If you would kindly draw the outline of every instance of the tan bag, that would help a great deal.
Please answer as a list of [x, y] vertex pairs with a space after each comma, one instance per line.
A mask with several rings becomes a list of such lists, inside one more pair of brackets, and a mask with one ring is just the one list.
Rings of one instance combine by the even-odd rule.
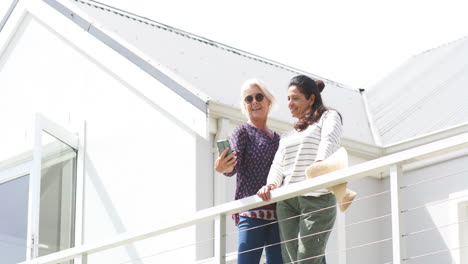
[[[348, 157], [346, 149], [344, 147], [340, 147], [338, 150], [326, 159], [322, 161], [314, 163], [307, 168], [305, 172], [307, 178], [312, 178], [332, 172], [338, 170], [348, 167]], [[347, 188], [347, 183], [343, 183], [338, 185], [327, 188], [329, 191], [333, 192], [335, 196], [341, 212], [344, 212], [348, 208], [355, 197], [357, 193]]]

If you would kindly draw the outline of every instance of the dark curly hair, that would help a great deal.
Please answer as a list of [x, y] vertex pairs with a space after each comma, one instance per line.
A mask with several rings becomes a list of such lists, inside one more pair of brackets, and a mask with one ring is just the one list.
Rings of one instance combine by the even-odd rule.
[[292, 86], [296, 86], [302, 94], [304, 94], [306, 99], [309, 99], [313, 94], [315, 97], [314, 102], [312, 106], [310, 111], [301, 119], [294, 125], [294, 129], [298, 131], [302, 131], [306, 129], [310, 125], [316, 123], [321, 117], [324, 112], [331, 109], [323, 105], [321, 94], [325, 86], [324, 82], [320, 80], [314, 80], [307, 76], [303, 75], [299, 75], [294, 77], [290, 81], [288, 88]]

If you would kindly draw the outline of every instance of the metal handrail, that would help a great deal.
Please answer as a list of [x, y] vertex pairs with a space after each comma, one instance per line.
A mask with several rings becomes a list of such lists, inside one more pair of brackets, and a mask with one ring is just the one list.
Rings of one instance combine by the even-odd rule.
[[[101, 242], [86, 244], [23, 262], [20, 264], [50, 264], [65, 261], [95, 253], [142, 240], [163, 234], [210, 220], [218, 220], [227, 215], [254, 208], [300, 195], [316, 190], [333, 186], [342, 183], [376, 174], [389, 170], [391, 166], [397, 165], [401, 165], [441, 155], [466, 148], [468, 148], [468, 133], [458, 135], [448, 138], [407, 150], [396, 153], [363, 163], [319, 177], [295, 184], [276, 189], [271, 194], [271, 199], [268, 203], [263, 201], [258, 196], [253, 196], [219, 205], [208, 209], [202, 210], [177, 220], [172, 219], [169, 223], [139, 232], [125, 232], [113, 238]], [[400, 260], [394, 260], [394, 263], [399, 263]]]

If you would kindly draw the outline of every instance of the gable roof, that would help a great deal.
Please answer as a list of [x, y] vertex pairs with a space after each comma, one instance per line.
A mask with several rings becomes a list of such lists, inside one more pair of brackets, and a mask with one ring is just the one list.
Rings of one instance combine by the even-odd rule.
[[369, 88], [367, 94], [369, 108], [372, 120], [380, 136], [383, 145], [393, 144], [416, 137], [468, 123], [468, 36], [461, 39], [427, 51], [413, 57], [383, 79]]
[[[467, 97], [468, 90], [463, 88], [467, 83], [467, 68], [464, 62], [467, 61], [468, 39], [464, 38], [413, 57], [400, 67], [364, 92], [365, 97], [357, 90], [321, 77], [251, 54], [193, 34], [92, 1], [82, 0], [42, 0], [96, 38], [116, 51], [156, 79], [166, 81], [167, 86], [200, 109], [206, 109], [207, 101], [239, 109], [239, 88], [244, 80], [253, 77], [262, 78], [275, 93], [279, 102], [279, 110], [271, 114], [272, 119], [291, 124], [293, 122], [287, 110], [286, 96], [287, 84], [290, 78], [298, 74], [305, 74], [325, 81], [326, 85], [323, 95], [325, 104], [339, 110], [344, 117], [344, 138], [359, 143], [381, 146], [391, 146], [452, 128], [468, 128], [468, 109], [463, 99]], [[3, 25], [8, 16], [3, 19]]]
[[[278, 110], [271, 113], [271, 118], [292, 124], [293, 120], [287, 109], [287, 84], [292, 77], [302, 73], [315, 78], [322, 79], [326, 85], [323, 95], [325, 104], [340, 111], [344, 117], [345, 138], [369, 144], [374, 143], [368, 122], [366, 111], [360, 91], [332, 81], [222, 44], [154, 21], [131, 14], [121, 10], [90, 1], [69, 0], [94, 21], [89, 21], [91, 26], [96, 24], [112, 33], [117, 35], [141, 51], [144, 56], [143, 61], [150, 61], [154, 64], [162, 65], [192, 85], [191, 90], [195, 95], [205, 95], [211, 101], [232, 107], [239, 108], [239, 88], [246, 79], [254, 77], [262, 79], [273, 91], [278, 99]], [[54, 0], [44, 0], [54, 7]]]

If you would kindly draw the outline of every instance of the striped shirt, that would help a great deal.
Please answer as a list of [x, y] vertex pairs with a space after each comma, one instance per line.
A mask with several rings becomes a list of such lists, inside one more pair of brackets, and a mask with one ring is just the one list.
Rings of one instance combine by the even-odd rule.
[[[324, 160], [336, 151], [341, 146], [342, 127], [341, 116], [334, 110], [329, 110], [323, 113], [319, 121], [309, 126], [305, 130], [298, 132], [294, 130], [289, 132], [282, 136], [280, 143], [268, 175], [267, 184], [273, 184], [278, 187], [284, 186], [306, 180], [305, 169], [317, 160]], [[330, 192], [325, 189], [315, 191], [305, 194], [305, 196], [318, 196]]]

